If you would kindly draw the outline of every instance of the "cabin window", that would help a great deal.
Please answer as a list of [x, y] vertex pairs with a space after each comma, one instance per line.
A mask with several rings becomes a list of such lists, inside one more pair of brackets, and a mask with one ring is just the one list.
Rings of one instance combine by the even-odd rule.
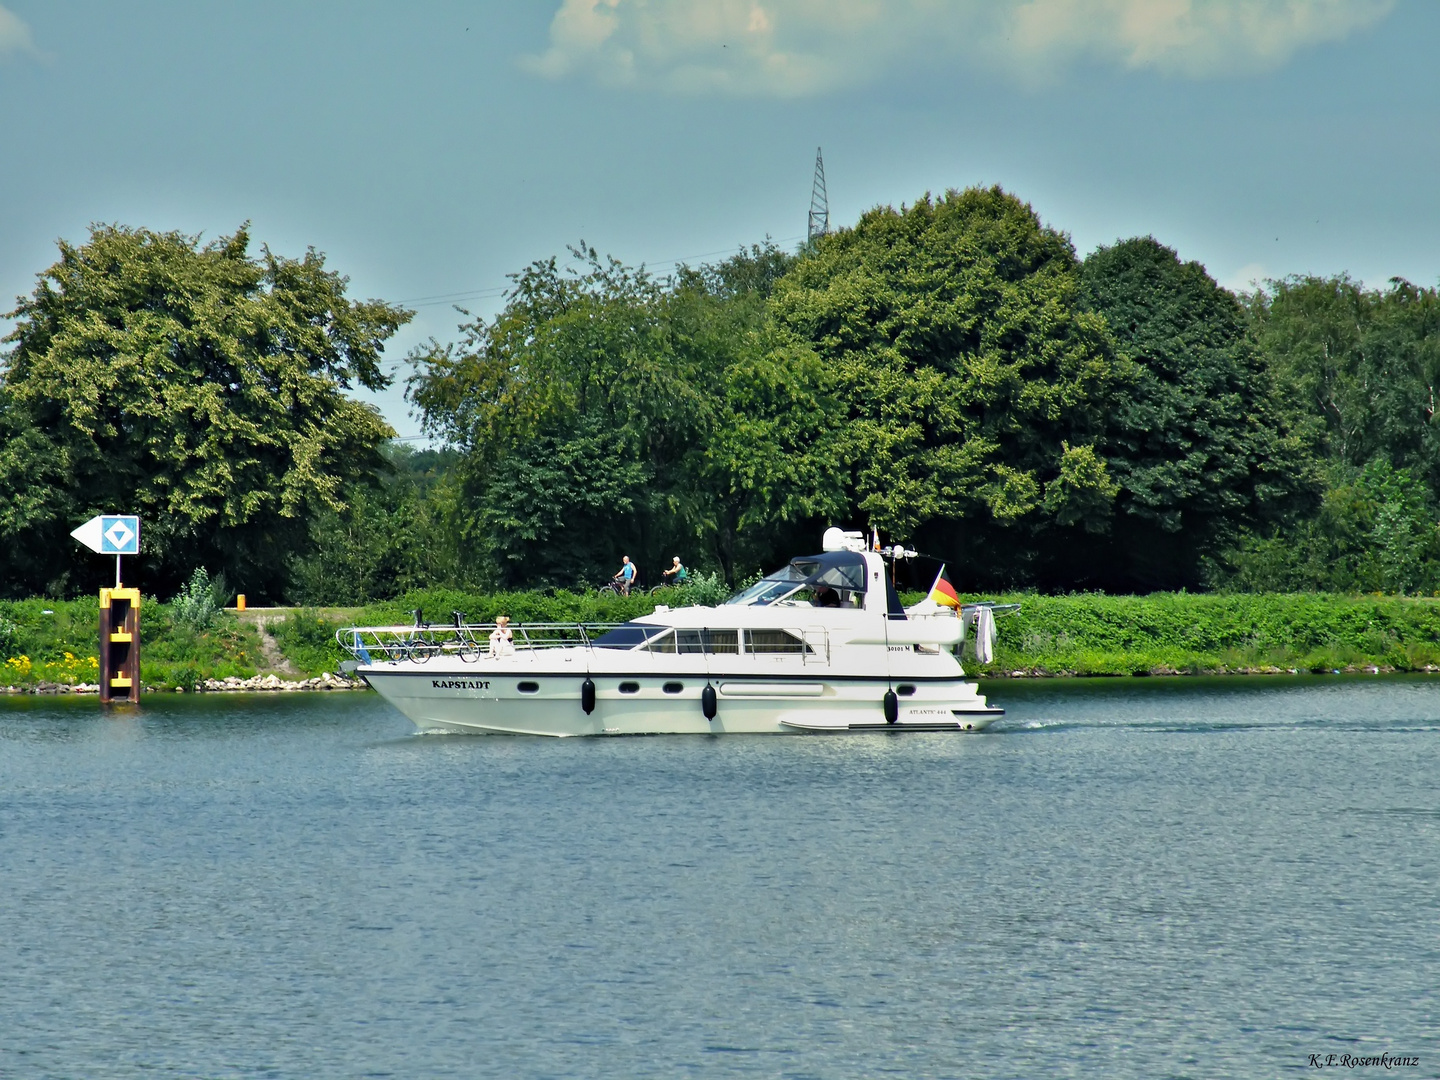
[[531, 681], [523, 681], [518, 684], [517, 688], [520, 693], [531, 694], [537, 693], [539, 689], [539, 683]]
[[738, 630], [715, 630], [703, 629], [676, 629], [675, 636], [678, 652], [684, 654], [734, 654], [738, 652]]
[[618, 688], [620, 693], [625, 694], [634, 694], [638, 692], [640, 688], [638, 682], [629, 681], [620, 683]]
[[683, 684], [679, 682], [668, 682], [663, 685], [663, 692], [667, 694], [680, 694], [683, 690]]
[[897, 687], [897, 694], [901, 696], [913, 696], [916, 691], [916, 686], [908, 684], [902, 684]]
[[674, 654], [676, 650], [676, 638], [674, 633], [668, 631], [663, 634], [650, 639], [646, 647], [651, 653], [663, 653]]
[[746, 651], [752, 653], [766, 653], [799, 654], [809, 649], [799, 636], [789, 631], [774, 629], [754, 629], [746, 631]]

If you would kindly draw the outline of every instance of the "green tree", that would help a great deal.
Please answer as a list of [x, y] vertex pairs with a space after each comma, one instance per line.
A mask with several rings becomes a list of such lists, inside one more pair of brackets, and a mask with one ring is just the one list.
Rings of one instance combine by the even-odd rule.
[[1279, 520], [1282, 515], [1301, 506], [1311, 507], [1319, 488], [1302, 422], [1298, 434], [1277, 402], [1272, 379], [1251, 336], [1245, 311], [1234, 295], [1218, 286], [1198, 262], [1182, 262], [1173, 250], [1146, 236], [1096, 250], [1080, 267], [1080, 297], [1084, 307], [1104, 317], [1120, 351], [1139, 366], [1138, 378], [1111, 414], [1103, 447], [1119, 492], [1113, 526], [1103, 552], [1088, 544], [1071, 549], [1076, 559], [1107, 567], [1102, 584], [1111, 589], [1141, 590], [1201, 586], [1207, 560], [1238, 539], [1241, 531]]
[[1434, 589], [1440, 582], [1440, 555], [1432, 517], [1440, 495], [1440, 431], [1435, 420], [1435, 388], [1440, 379], [1440, 293], [1393, 278], [1386, 289], [1367, 289], [1344, 274], [1328, 278], [1296, 276], [1272, 282], [1246, 299], [1254, 331], [1294, 430], [1307, 431], [1325, 488], [1316, 513], [1298, 513], [1240, 542], [1221, 562], [1217, 581], [1230, 587], [1258, 589], [1324, 589], [1401, 592]]
[[1320, 451], [1327, 461], [1358, 469], [1379, 456], [1421, 480], [1433, 495], [1440, 495], [1440, 425], [1436, 418], [1436, 390], [1440, 383], [1440, 292], [1395, 278], [1386, 290], [1367, 290], [1344, 274], [1332, 278], [1294, 277], [1268, 283], [1267, 289], [1249, 299], [1259, 341], [1294, 410], [1318, 423]]
[[1116, 355], [1103, 318], [1082, 310], [1077, 301], [1076, 259], [1068, 237], [1042, 224], [1029, 206], [997, 188], [949, 192], [939, 200], [926, 197], [907, 209], [879, 208], [818, 244], [776, 287], [772, 310], [778, 331], [797, 347], [813, 350], [834, 382], [834, 393], [845, 405], [846, 486], [854, 514], [894, 534], [942, 551], [969, 550], [974, 556], [965, 572], [974, 580], [1045, 579], [1051, 554], [1074, 537], [1108, 530], [1117, 489], [1099, 445], [1109, 416], [1134, 377], [1133, 365]]
[[725, 579], [731, 582], [757, 568], [769, 569], [798, 549], [813, 547], [819, 522], [846, 515], [844, 410], [835, 394], [835, 381], [811, 348], [773, 332], [768, 307], [775, 288], [796, 261], [766, 241], [717, 264], [680, 272], [667, 302], [667, 316], [676, 350], [687, 357], [691, 371], [700, 373], [710, 405], [704, 415], [702, 451], [687, 458], [687, 491], [700, 537], [712, 548]]
[[462, 451], [464, 532], [484, 554], [495, 584], [571, 583], [608, 576], [626, 552], [645, 569], [679, 553], [694, 567], [717, 564], [731, 578], [737, 564], [768, 563], [770, 545], [800, 516], [816, 512], [816, 477], [806, 464], [825, 452], [832, 408], [814, 354], [769, 350], [762, 341], [769, 291], [793, 260], [766, 243], [714, 266], [684, 267], [664, 282], [583, 248], [572, 249], [574, 268], [544, 259], [516, 275], [505, 309], [492, 320], [464, 323], [459, 345], [432, 345], [411, 356], [417, 367], [407, 390], [429, 432]]
[[463, 531], [485, 557], [495, 585], [568, 584], [600, 576], [623, 553], [656, 546], [646, 530], [665, 495], [676, 490], [679, 462], [695, 444], [698, 419], [708, 404], [672, 343], [664, 317], [664, 288], [647, 271], [630, 269], [583, 246], [570, 250], [580, 268], [561, 267], [556, 259], [537, 261], [515, 276], [505, 309], [492, 320], [463, 323], [458, 346], [431, 345], [411, 355], [416, 369], [406, 392], [420, 410], [425, 429], [462, 452]]
[[1436, 525], [1428, 509], [1423, 488], [1411, 478], [1407, 470], [1395, 470], [1386, 462], [1376, 460], [1366, 468], [1363, 481], [1375, 500], [1374, 522], [1370, 531], [1375, 573], [1384, 592], [1402, 594], [1415, 591], [1421, 584], [1427, 558], [1433, 559], [1436, 553]]
[[1344, 466], [1332, 466], [1329, 483], [1315, 514], [1300, 515], [1265, 533], [1247, 537], [1226, 557], [1227, 571], [1222, 584], [1241, 591], [1269, 592], [1322, 591], [1412, 593], [1440, 588], [1440, 530], [1423, 486], [1404, 469], [1395, 469], [1379, 458], [1359, 470]]
[[0, 373], [0, 417], [7, 439], [0, 461], [0, 533], [9, 544], [32, 553], [3, 583], [9, 593], [75, 589], [96, 569], [67, 536], [70, 529], [96, 512], [134, 511], [143, 516], [144, 585], [162, 593], [175, 590], [197, 566], [222, 572], [234, 586], [262, 600], [283, 595], [289, 556], [306, 544], [310, 520], [322, 508], [340, 509], [346, 484], [380, 467], [379, 446], [392, 433], [376, 411], [344, 394], [354, 383], [375, 390], [387, 384], [379, 363], [384, 343], [411, 315], [384, 302], [347, 300], [347, 279], [325, 268], [323, 256], [312, 250], [296, 261], [265, 250], [252, 256], [247, 228], [203, 246], [196, 236], [96, 225], [85, 245], [60, 244], [60, 258], [10, 314], [16, 321]]
[[382, 449], [386, 465], [378, 474], [350, 484], [345, 493], [342, 510], [324, 507], [312, 518], [310, 544], [292, 560], [290, 600], [309, 605], [354, 604], [395, 597], [411, 589], [439, 586], [464, 587], [478, 580], [479, 571], [459, 539], [456, 508], [455, 453], [441, 450], [415, 451], [403, 443], [391, 442]]

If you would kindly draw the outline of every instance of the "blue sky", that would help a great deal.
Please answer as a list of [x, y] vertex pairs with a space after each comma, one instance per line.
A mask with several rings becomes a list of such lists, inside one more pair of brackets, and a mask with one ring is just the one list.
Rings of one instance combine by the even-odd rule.
[[[478, 314], [494, 312], [506, 273], [582, 239], [620, 258], [657, 267], [719, 256], [768, 235], [790, 246], [804, 233], [815, 147], [824, 146], [833, 223], [850, 224], [866, 208], [966, 185], [998, 183], [1028, 201], [1084, 253], [1118, 238], [1151, 233], [1234, 288], [1270, 275], [1347, 272], [1377, 286], [1396, 274], [1427, 285], [1440, 282], [1440, 64], [1440, 5], [1419, 0], [1017, 0], [549, 0], [488, 4], [93, 2], [0, 0], [0, 296], [28, 293], [59, 239], [82, 240], [92, 220], [221, 236], [249, 219], [255, 239], [286, 255], [317, 247], [360, 295], [415, 302], [418, 318], [389, 349], [392, 362], [425, 337], [454, 338], [453, 294]], [[397, 389], [376, 399], [402, 436], [419, 432]]]

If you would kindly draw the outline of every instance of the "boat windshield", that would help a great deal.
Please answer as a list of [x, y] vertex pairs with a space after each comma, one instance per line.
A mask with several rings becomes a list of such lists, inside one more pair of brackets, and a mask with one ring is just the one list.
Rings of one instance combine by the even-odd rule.
[[766, 606], [784, 601], [799, 602], [809, 601], [817, 606], [845, 606], [861, 603], [866, 587], [866, 568], [861, 554], [846, 551], [798, 558], [733, 596], [725, 603], [733, 605]]

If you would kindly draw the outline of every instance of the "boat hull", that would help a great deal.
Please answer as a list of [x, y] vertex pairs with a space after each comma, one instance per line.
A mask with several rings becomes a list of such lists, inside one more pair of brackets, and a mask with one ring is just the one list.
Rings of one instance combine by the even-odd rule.
[[[885, 730], [980, 731], [1004, 712], [988, 705], [973, 683], [959, 678], [908, 679], [862, 678], [807, 672], [795, 677], [731, 675], [697, 672], [595, 674], [583, 671], [511, 672], [480, 670], [440, 670], [410, 663], [363, 666], [358, 672], [422, 731], [476, 734], [514, 734], [550, 736], [743, 733], [788, 734]], [[886, 723], [883, 697], [892, 687], [900, 690], [896, 723]], [[582, 706], [582, 686], [587, 677], [595, 683], [594, 709], [588, 715]], [[702, 699], [707, 683], [715, 689], [715, 717], [706, 718]]]

